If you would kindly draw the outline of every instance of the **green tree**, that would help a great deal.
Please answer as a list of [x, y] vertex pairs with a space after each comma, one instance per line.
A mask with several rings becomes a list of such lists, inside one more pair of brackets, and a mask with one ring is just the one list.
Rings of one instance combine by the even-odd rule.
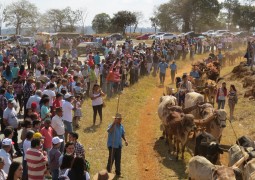
[[16, 34], [20, 34], [20, 32], [22, 28], [31, 26], [35, 23], [39, 13], [38, 12], [37, 7], [33, 4], [26, 0], [19, 0], [21, 1], [14, 2], [7, 6], [6, 7], [4, 10], [4, 20], [3, 20], [6, 24], [6, 26], [11, 26], [15, 27], [16, 31]]
[[134, 25], [134, 29], [133, 32], [135, 33], [137, 28], [139, 24], [143, 21], [144, 17], [142, 12], [136, 11], [138, 12], [133, 12], [133, 13], [135, 16], [136, 17], [136, 21]]
[[79, 10], [73, 10], [69, 7], [67, 7], [61, 11], [63, 12], [61, 13], [65, 14], [65, 18], [66, 24], [64, 28], [63, 26], [61, 30], [60, 28], [60, 31], [67, 32], [74, 32], [76, 29], [76, 25], [80, 20], [81, 17], [80, 14]]
[[105, 13], [99, 13], [101, 14], [97, 14], [94, 18], [92, 22], [92, 29], [97, 33], [103, 33], [108, 32], [109, 26], [110, 28], [111, 19], [109, 15]]
[[229, 29], [230, 27], [231, 29], [231, 24], [234, 25], [235, 25], [234, 23], [236, 22], [236, 18], [235, 20], [233, 16], [235, 12], [236, 14], [240, 5], [239, 1], [237, 0], [225, 0], [222, 5], [223, 5], [223, 7], [225, 11], [225, 20], [227, 21], [225, 21]]
[[233, 16], [233, 23], [237, 25], [239, 25], [239, 27], [246, 30], [246, 31], [250, 31], [251, 29], [251, 28], [255, 27], [255, 19], [254, 21], [255, 13], [255, 8], [254, 6], [246, 5], [239, 5], [235, 10]]
[[128, 11], [120, 11], [116, 13], [111, 20], [112, 26], [118, 28], [115, 30], [120, 31], [122, 31], [123, 34], [125, 34], [126, 30], [127, 27], [135, 24], [136, 22], [136, 17], [132, 12]]
[[151, 24], [151, 25], [154, 29], [156, 34], [157, 28], [159, 26], [159, 22], [158, 18], [154, 17], [152, 17], [150, 18]]

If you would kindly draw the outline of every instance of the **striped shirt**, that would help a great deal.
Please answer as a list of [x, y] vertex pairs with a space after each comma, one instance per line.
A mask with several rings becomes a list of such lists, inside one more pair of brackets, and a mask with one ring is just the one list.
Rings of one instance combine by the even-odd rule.
[[28, 169], [28, 179], [31, 180], [43, 180], [46, 169], [47, 160], [47, 156], [44, 156], [42, 152], [37, 149], [31, 148], [32, 149], [28, 149], [26, 153], [26, 157]]

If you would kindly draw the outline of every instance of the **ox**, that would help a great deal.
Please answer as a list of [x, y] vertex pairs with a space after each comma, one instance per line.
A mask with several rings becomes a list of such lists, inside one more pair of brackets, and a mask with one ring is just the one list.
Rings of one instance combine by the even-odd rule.
[[189, 179], [192, 180], [234, 180], [238, 179], [238, 180], [242, 178], [240, 171], [238, 168], [248, 157], [244, 157], [231, 167], [220, 166], [212, 164], [211, 162], [204, 157], [200, 156], [195, 156], [190, 159], [186, 173], [187, 171], [189, 174]]
[[169, 109], [173, 106], [177, 105], [177, 100], [175, 96], [169, 95], [171, 96], [162, 96], [160, 99], [160, 103], [158, 107], [158, 115], [162, 123], [162, 125], [161, 125], [163, 129], [163, 134], [162, 138], [166, 138], [164, 137], [168, 135], [166, 133], [165, 130], [165, 126], [167, 126], [167, 124], [166, 120], [169, 115]]
[[205, 84], [204, 94], [205, 102], [208, 102], [213, 104], [214, 106], [216, 95], [217, 89], [217, 85], [215, 81], [209, 80], [207, 80], [207, 82]]
[[[186, 109], [187, 108], [196, 107], [197, 104], [205, 102], [204, 101], [204, 96], [198, 93], [194, 92], [190, 92], [186, 94], [185, 97], [185, 101], [184, 105]], [[198, 109], [196, 108], [197, 109], [190, 112], [190, 113], [194, 115], [196, 119], [197, 118], [200, 118], [200, 115]]]
[[174, 138], [174, 146], [176, 150], [177, 154], [176, 155], [176, 160], [178, 160], [179, 149], [179, 145], [181, 142], [182, 150], [182, 159], [184, 159], [184, 155], [185, 147], [187, 143], [190, 132], [196, 130], [196, 127], [194, 123], [194, 116], [191, 114], [184, 114], [179, 110], [182, 108], [177, 106], [174, 110], [174, 107], [170, 108], [172, 109], [170, 114], [167, 119], [168, 126], [167, 127], [167, 131], [169, 143], [169, 145], [172, 141], [172, 135]]
[[203, 132], [197, 136], [196, 139], [195, 151], [194, 155], [196, 156], [197, 155], [202, 156], [208, 159], [211, 163], [216, 164], [218, 160], [219, 154], [223, 154], [223, 149], [218, 145], [220, 144], [216, 143], [216, 139], [210, 134], [205, 132]]
[[207, 103], [206, 103], [202, 105], [198, 105], [200, 113], [200, 118], [201, 116], [202, 120], [195, 120], [193, 121], [197, 124], [196, 125], [205, 127], [207, 132], [211, 134], [216, 138], [217, 142], [218, 143], [219, 143], [222, 135], [223, 129], [224, 128], [226, 127], [226, 118], [227, 114], [225, 110], [221, 109], [217, 110], [214, 110], [213, 106], [211, 104]]

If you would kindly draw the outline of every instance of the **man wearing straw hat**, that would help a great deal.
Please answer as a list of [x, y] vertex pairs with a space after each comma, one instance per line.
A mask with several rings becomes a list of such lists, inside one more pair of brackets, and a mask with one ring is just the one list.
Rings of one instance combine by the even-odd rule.
[[121, 123], [122, 117], [120, 113], [116, 113], [115, 118], [114, 116], [114, 121], [113, 123], [109, 125], [107, 132], [108, 132], [108, 139], [107, 144], [109, 151], [109, 155], [107, 167], [107, 171], [110, 172], [111, 172], [113, 163], [115, 160], [115, 167], [116, 171], [115, 171], [117, 176], [121, 176], [121, 167], [120, 169], [121, 161], [121, 156], [122, 142], [122, 138], [125, 142], [125, 145], [128, 146], [128, 143], [125, 137], [125, 131], [123, 126]]

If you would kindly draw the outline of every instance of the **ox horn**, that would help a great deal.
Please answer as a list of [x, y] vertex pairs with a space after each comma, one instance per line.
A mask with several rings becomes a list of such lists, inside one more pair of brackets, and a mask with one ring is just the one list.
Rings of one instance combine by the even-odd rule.
[[249, 154], [247, 153], [245, 153], [244, 157], [243, 157], [235, 163], [232, 167], [233, 168], [237, 168], [235, 167], [239, 168], [239, 166], [241, 166], [244, 162], [245, 161], [249, 158]]
[[209, 123], [210, 121], [214, 120], [215, 116], [215, 114], [212, 114], [212, 115], [204, 119], [196, 119], [195, 118], [194, 123], [200, 125], [205, 125]]

